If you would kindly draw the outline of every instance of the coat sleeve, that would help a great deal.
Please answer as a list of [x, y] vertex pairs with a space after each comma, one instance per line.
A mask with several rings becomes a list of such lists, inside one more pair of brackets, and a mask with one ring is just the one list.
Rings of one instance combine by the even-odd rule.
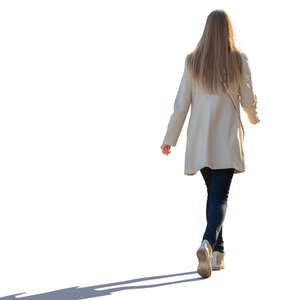
[[239, 87], [239, 92], [241, 99], [241, 105], [249, 120], [251, 124], [256, 124], [261, 121], [260, 120], [258, 116], [257, 109], [257, 97], [253, 90], [252, 82], [252, 78], [247, 55], [244, 53], [242, 53], [242, 80]]
[[176, 146], [179, 137], [187, 114], [189, 109], [192, 98], [192, 93], [191, 86], [190, 77], [187, 71], [187, 59], [185, 59], [184, 68], [183, 74], [181, 80], [173, 106], [173, 112], [169, 120], [166, 133], [163, 140], [163, 144], [171, 145], [172, 146]]

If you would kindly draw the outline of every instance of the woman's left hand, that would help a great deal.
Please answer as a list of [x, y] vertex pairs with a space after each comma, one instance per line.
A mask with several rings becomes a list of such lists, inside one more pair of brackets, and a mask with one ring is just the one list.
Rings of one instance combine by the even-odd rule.
[[171, 153], [170, 148], [171, 150], [171, 146], [166, 144], [164, 144], [161, 146], [162, 152], [163, 154], [168, 155]]

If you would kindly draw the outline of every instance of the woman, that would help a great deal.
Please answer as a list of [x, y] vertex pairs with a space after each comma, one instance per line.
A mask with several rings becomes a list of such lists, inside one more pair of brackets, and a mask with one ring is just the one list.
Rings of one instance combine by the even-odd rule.
[[257, 98], [253, 91], [251, 74], [246, 54], [239, 51], [235, 45], [232, 25], [229, 17], [224, 10], [214, 10], [208, 15], [203, 34], [195, 50], [186, 56], [183, 74], [174, 104], [174, 110], [170, 118], [165, 136], [161, 147], [163, 154], [169, 155], [171, 147], [176, 145], [190, 106], [191, 112], [187, 132], [184, 175], [195, 175], [199, 169], [207, 186], [207, 194], [206, 215], [207, 223], [201, 244], [196, 253], [199, 261], [197, 271], [201, 277], [210, 277], [212, 270], [224, 269], [224, 249], [222, 233], [222, 226], [225, 216], [229, 190], [233, 175], [245, 172], [243, 144], [244, 140], [244, 130], [240, 117], [240, 104], [252, 125], [260, 122], [257, 113]]

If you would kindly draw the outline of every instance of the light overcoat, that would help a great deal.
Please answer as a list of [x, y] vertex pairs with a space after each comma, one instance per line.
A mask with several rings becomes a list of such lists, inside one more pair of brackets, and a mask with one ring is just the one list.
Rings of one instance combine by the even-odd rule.
[[165, 135], [163, 139], [163, 144], [176, 146], [179, 137], [190, 106], [191, 110], [187, 131], [184, 171], [184, 175], [194, 175], [202, 168], [207, 166], [213, 169], [234, 168], [234, 173], [240, 173], [245, 172], [244, 141], [241, 125], [239, 121], [240, 107], [242, 107], [252, 125], [260, 122], [257, 112], [257, 97], [253, 90], [251, 74], [247, 55], [242, 52], [242, 81], [230, 86], [229, 88], [239, 111], [236, 111], [228, 94], [223, 92], [220, 87], [216, 94], [209, 94], [204, 91], [200, 83], [193, 79], [187, 68], [187, 57], [185, 58], [184, 69], [173, 107], [173, 111], [170, 118]]

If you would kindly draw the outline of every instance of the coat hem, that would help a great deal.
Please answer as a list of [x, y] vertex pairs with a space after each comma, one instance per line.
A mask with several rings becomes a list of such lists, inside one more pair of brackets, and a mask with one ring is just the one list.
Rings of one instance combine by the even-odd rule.
[[[212, 166], [208, 165], [207, 165], [205, 166], [200, 167], [193, 171], [186, 171], [185, 170], [184, 175], [189, 176], [193, 176], [197, 174], [199, 170], [205, 167], [208, 167], [213, 169]], [[245, 169], [240, 169], [236, 167], [226, 167], [229, 168], [234, 168], [235, 170], [234, 169], [234, 174], [238, 174], [246, 172], [245, 171]], [[221, 168], [216, 168], [219, 169]]]

